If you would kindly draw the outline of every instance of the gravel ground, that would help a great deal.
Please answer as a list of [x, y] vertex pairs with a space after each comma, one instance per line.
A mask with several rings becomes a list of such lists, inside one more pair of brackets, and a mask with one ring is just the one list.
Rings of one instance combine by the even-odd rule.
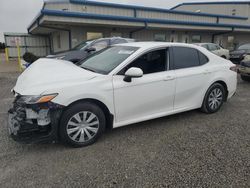
[[31, 145], [22, 145], [14, 142], [7, 135], [6, 123], [8, 109], [12, 100], [12, 96], [9, 91], [15, 82], [17, 74], [0, 73], [0, 177], [0, 187], [92, 187], [206, 187], [250, 187], [250, 83], [239, 81], [237, 94], [229, 101], [223, 107], [218, 113], [210, 115], [203, 114], [196, 110], [120, 128], [106, 132], [97, 143], [89, 147], [77, 149], [69, 148], [59, 144]]

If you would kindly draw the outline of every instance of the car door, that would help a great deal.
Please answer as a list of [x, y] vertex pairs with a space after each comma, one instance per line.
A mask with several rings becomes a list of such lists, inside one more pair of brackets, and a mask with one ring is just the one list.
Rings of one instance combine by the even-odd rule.
[[205, 90], [207, 87], [206, 83], [209, 78], [210, 72], [209, 68], [208, 68], [206, 63], [210, 60], [202, 53], [196, 49], [188, 47], [172, 47], [170, 53], [172, 69], [176, 70], [175, 71], [176, 81], [176, 90], [174, 104], [174, 109], [177, 110], [196, 108], [200, 107], [204, 96]]
[[[142, 55], [132, 62], [127, 66], [119, 72], [119, 74], [113, 76], [114, 98], [115, 109], [116, 117], [115, 119], [118, 126], [120, 125], [137, 122], [138, 121], [150, 119], [162, 113], [173, 111], [173, 105], [175, 89], [175, 80], [174, 71], [166, 70], [168, 69], [169, 61], [168, 62], [169, 56], [168, 49], [164, 48], [148, 52]], [[143, 73], [143, 77], [139, 78], [133, 78], [131, 82], [124, 82], [124, 74], [130, 67], [136, 67], [142, 69]]]

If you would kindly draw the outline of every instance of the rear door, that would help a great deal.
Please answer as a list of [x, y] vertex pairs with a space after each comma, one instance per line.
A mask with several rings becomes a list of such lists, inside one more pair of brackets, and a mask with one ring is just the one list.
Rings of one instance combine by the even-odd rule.
[[207, 65], [208, 59], [204, 54], [197, 50], [193, 48], [187, 47], [171, 47], [171, 67], [175, 70], [176, 82], [176, 90], [174, 104], [174, 109], [177, 110], [195, 108], [193, 107], [197, 108], [201, 105], [207, 85], [206, 84], [211, 72], [207, 69]]

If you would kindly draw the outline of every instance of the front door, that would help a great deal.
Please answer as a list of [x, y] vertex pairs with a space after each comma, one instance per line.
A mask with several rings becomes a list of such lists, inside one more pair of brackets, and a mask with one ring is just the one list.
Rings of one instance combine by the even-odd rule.
[[[115, 120], [117, 126], [119, 126], [144, 120], [150, 119], [158, 114], [165, 113], [173, 111], [173, 105], [175, 89], [175, 80], [174, 71], [168, 71], [168, 49], [161, 49], [159, 50], [151, 51], [141, 56], [131, 63], [118, 74], [113, 76], [114, 95], [115, 111], [116, 116]], [[131, 82], [126, 82], [123, 80], [125, 71], [132, 67], [136, 67], [141, 68], [144, 74], [142, 78], [133, 78]]]

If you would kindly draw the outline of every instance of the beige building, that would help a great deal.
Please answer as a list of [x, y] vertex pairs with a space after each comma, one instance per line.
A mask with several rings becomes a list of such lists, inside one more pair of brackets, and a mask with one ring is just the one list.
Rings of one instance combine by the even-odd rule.
[[154, 8], [140, 6], [124, 5], [110, 3], [96, 2], [85, 0], [65, 0], [63, 1], [51, 1], [45, 2], [42, 9], [32, 23], [28, 28], [28, 32], [33, 35], [40, 35], [48, 37], [51, 45], [51, 52], [57, 52], [67, 50], [75, 46], [85, 40], [89, 40], [94, 38], [115, 36], [128, 37], [134, 38], [140, 41], [158, 41], [181, 42], [189, 43], [208, 42], [214, 42], [231, 49], [241, 43], [250, 42], [250, 2], [242, 2], [236, 1], [232, 2], [198, 3], [185, 3], [177, 6], [170, 10], [166, 9]]

